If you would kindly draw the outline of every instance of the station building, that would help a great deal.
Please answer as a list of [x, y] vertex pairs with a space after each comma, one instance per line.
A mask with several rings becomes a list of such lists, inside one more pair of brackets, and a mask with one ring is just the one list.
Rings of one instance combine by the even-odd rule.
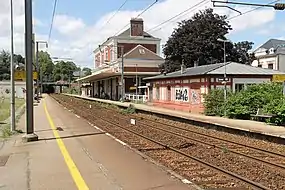
[[[126, 96], [137, 93], [142, 97], [146, 98], [146, 87], [145, 83], [142, 79], [146, 77], [154, 76], [160, 74], [159, 69], [159, 65], [165, 61], [160, 55], [160, 39], [152, 36], [144, 31], [144, 23], [142, 19], [130, 19], [130, 28], [118, 35], [109, 37], [104, 43], [94, 50], [94, 69], [91, 75], [78, 79], [78, 81], [84, 84], [82, 90], [83, 95], [93, 97], [115, 100], [121, 99], [121, 88], [124, 88]], [[121, 85], [122, 61], [124, 66], [124, 86]]]
[[[234, 92], [239, 91], [245, 88], [246, 89], [248, 85], [268, 82], [273, 80], [281, 82], [285, 81], [285, 73], [280, 71], [265, 68], [255, 67], [248, 65], [232, 62], [222, 63], [200, 66], [196, 66], [185, 69], [182, 67], [180, 71], [144, 78], [150, 84], [148, 88], [148, 102], [155, 106], [157, 106], [184, 111], [195, 113], [201, 113], [205, 110], [203, 104], [204, 100], [203, 96], [208, 93], [212, 89], [222, 89], [226, 88]], [[224, 79], [224, 74], [226, 71], [226, 79]]]

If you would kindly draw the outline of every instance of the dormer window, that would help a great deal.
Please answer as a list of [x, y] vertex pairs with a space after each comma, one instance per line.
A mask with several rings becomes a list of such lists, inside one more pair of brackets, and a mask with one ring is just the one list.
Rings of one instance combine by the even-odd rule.
[[274, 54], [275, 53], [275, 49], [274, 48], [270, 48], [269, 50], [269, 54]]

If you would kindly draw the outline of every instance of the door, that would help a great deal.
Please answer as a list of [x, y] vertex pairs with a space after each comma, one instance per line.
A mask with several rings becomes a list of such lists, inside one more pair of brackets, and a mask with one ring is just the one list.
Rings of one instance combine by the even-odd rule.
[[171, 101], [171, 86], [167, 86], [167, 101]]

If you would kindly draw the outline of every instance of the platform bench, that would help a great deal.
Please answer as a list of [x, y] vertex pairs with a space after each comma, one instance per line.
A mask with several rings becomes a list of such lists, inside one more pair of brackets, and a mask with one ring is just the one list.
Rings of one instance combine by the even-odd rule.
[[276, 116], [275, 114], [271, 114], [267, 113], [264, 112], [263, 109], [258, 108], [257, 111], [257, 113], [256, 114], [252, 114], [250, 115], [253, 120], [261, 121], [265, 121], [265, 119], [269, 119]]

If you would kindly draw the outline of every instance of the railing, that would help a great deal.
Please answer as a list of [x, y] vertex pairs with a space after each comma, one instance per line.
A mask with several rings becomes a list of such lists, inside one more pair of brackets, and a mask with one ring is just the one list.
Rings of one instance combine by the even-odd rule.
[[133, 101], [136, 102], [143, 102], [143, 103], [147, 102], [147, 95], [142, 95], [130, 94], [126, 94], [125, 96], [127, 100]]

